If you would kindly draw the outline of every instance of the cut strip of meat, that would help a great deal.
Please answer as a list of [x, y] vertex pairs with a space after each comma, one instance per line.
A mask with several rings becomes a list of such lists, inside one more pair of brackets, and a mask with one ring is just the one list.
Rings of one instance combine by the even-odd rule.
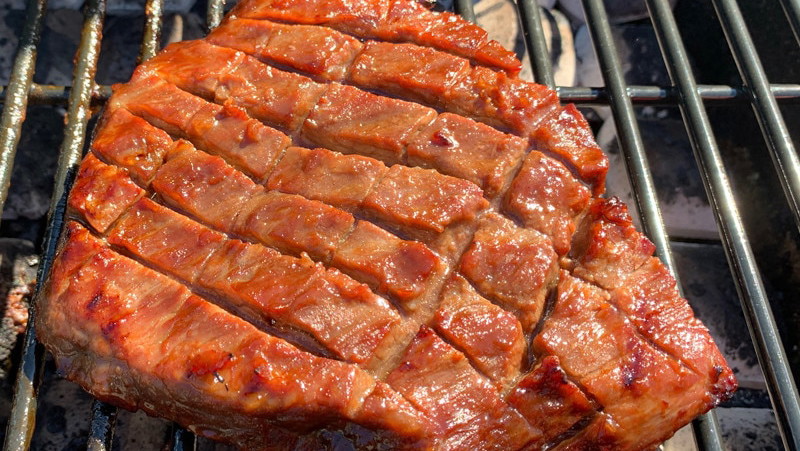
[[605, 191], [605, 179], [608, 169], [608, 159], [596, 143], [589, 125], [583, 116], [572, 103], [559, 109], [542, 122], [535, 130], [531, 129], [530, 135], [532, 144], [535, 148], [553, 153], [563, 159], [576, 169], [579, 177], [583, 180], [588, 182], [593, 189], [594, 195], [599, 196]]
[[326, 87], [314, 82], [306, 77], [272, 68], [241, 52], [209, 44], [201, 40], [175, 43], [167, 47], [155, 57], [140, 66], [132, 79], [136, 81], [154, 74], [184, 90], [219, 103], [231, 102], [245, 110], [251, 116], [279, 129], [292, 133], [298, 128]]
[[589, 206], [591, 194], [562, 164], [536, 151], [531, 151], [526, 159], [520, 171], [513, 181], [504, 199], [503, 208], [508, 214], [519, 219], [525, 227], [530, 227], [548, 236], [552, 240], [558, 255], [565, 255], [570, 249], [573, 235], [581, 218]]
[[467, 76], [472, 70], [468, 60], [432, 49], [410, 44], [395, 44], [382, 42], [368, 41], [353, 63], [348, 79], [352, 84], [369, 89], [382, 91], [426, 104], [447, 109], [446, 96], [457, 81]]
[[504, 134], [484, 125], [453, 114], [443, 113], [428, 127], [422, 130], [408, 145], [408, 162], [412, 165], [436, 169], [445, 174], [469, 180], [481, 187], [490, 199], [503, 191], [510, 180], [511, 174], [523, 156], [527, 147], [525, 141], [519, 138]]
[[[244, 109], [253, 117], [290, 134], [296, 133], [308, 114], [326, 89], [325, 85], [319, 84], [306, 77], [272, 68], [249, 56], [245, 56], [241, 64], [234, 70], [219, 79], [220, 83], [214, 95], [215, 102], [220, 103], [231, 102]], [[224, 48], [208, 45], [206, 51], [218, 54]]]
[[196, 94], [206, 99], [214, 99], [217, 90], [221, 79], [239, 67], [247, 56], [243, 53], [230, 49], [213, 46], [202, 40], [196, 40], [173, 43], [167, 46], [153, 58], [137, 67], [131, 79], [135, 84], [140, 79], [151, 78], [155, 75], [185, 90]]
[[540, 437], [542, 432], [531, 427], [518, 412], [503, 402], [493, 385], [474, 370], [463, 355], [444, 342], [429, 328], [423, 326], [405, 352], [402, 363], [388, 376], [387, 382], [429, 417], [439, 427], [442, 449], [479, 449], [490, 443], [500, 449], [518, 449], [527, 443]]
[[313, 331], [316, 338], [336, 352], [341, 358], [358, 363], [364, 363], [368, 361], [377, 347], [388, 338], [393, 338], [393, 333], [401, 318], [391, 308], [387, 301], [377, 296], [365, 285], [357, 282], [336, 270], [328, 270], [310, 284], [291, 305], [286, 313], [296, 322]]
[[270, 189], [299, 194], [311, 199], [317, 199], [348, 211], [355, 211], [378, 221], [390, 228], [402, 231], [408, 236], [418, 239], [429, 240], [453, 223], [472, 220], [479, 211], [488, 206], [478, 187], [466, 181], [440, 174], [434, 171], [396, 165], [388, 169], [378, 160], [356, 155], [344, 155], [324, 149], [311, 150], [293, 147], [288, 150], [277, 166], [267, 185]]
[[481, 67], [476, 67], [457, 82], [448, 92], [445, 101], [448, 105], [448, 110], [471, 117], [499, 128], [506, 128], [528, 138], [546, 116], [558, 106], [558, 99], [555, 92], [547, 87], [511, 77], [504, 73]]
[[358, 221], [352, 233], [341, 243], [333, 257], [331, 264], [354, 278], [370, 285], [382, 293], [386, 293], [403, 302], [406, 308], [414, 308], [407, 303], [421, 294], [425, 288], [429, 279], [441, 270], [441, 260], [421, 243], [403, 240], [368, 222]]
[[474, 365], [501, 388], [505, 386], [519, 374], [526, 346], [525, 340], [520, 323], [513, 314], [507, 312], [480, 296], [463, 277], [454, 274], [445, 284], [442, 290], [440, 306], [434, 317], [434, 326], [442, 335], [447, 340], [467, 355]]
[[[212, 154], [221, 156], [228, 162], [255, 178], [262, 179], [269, 173], [279, 155], [292, 142], [287, 136], [248, 117], [244, 111], [231, 105], [220, 106], [206, 101], [156, 77], [141, 79], [116, 96], [115, 104], [124, 106], [152, 123], [165, 128], [175, 136], [189, 140], [193, 145]], [[161, 101], [168, 98], [169, 102]]]
[[671, 355], [691, 368], [707, 380], [707, 384], [712, 387], [712, 395], [717, 399], [727, 399], [733, 392], [737, 384], [733, 375], [705, 326], [695, 317], [689, 304], [680, 296], [674, 279], [665, 265], [655, 257], [651, 257], [645, 264], [627, 277], [623, 286], [611, 292], [611, 302], [622, 310], [641, 333]]
[[354, 281], [335, 270], [327, 270], [309, 260], [284, 256], [270, 249], [229, 239], [205, 266], [198, 281], [201, 286], [225, 296], [250, 315], [265, 321], [273, 319], [308, 332], [340, 358], [357, 363], [364, 363], [400, 319], [387, 302], [376, 296], [365, 286]]
[[695, 318], [690, 306], [678, 293], [675, 280], [664, 265], [652, 255], [656, 248], [645, 236], [635, 229], [626, 206], [616, 198], [596, 200], [590, 209], [581, 232], [577, 236], [575, 254], [577, 264], [573, 272], [577, 276], [597, 284], [611, 292], [612, 296], [611, 302], [623, 311], [642, 334], [666, 351], [708, 379], [709, 385], [720, 389], [719, 397], [732, 393], [735, 383], [730, 372], [706, 328]]
[[563, 271], [554, 311], [533, 343], [538, 352], [557, 356], [568, 374], [579, 382], [598, 401], [620, 429], [619, 434], [615, 439], [619, 447], [625, 449], [639, 449], [654, 445], [669, 435], [667, 424], [680, 426], [687, 423], [696, 415], [709, 409], [715, 402], [708, 390], [715, 392], [704, 379], [676, 360], [660, 352], [644, 341], [627, 319], [609, 303], [607, 293], [578, 280]]
[[164, 157], [172, 145], [172, 140], [165, 132], [150, 125], [144, 120], [133, 115], [125, 109], [111, 109], [105, 113], [92, 142], [91, 149], [102, 160], [126, 169], [130, 175], [132, 179], [143, 186], [147, 186], [163, 162]]
[[574, 271], [575, 275], [607, 289], [612, 289], [623, 285], [626, 278], [645, 263], [654, 254], [655, 246], [644, 235], [635, 229], [626, 206], [617, 198], [593, 200], [580, 232], [576, 234], [574, 254], [577, 264]]
[[132, 181], [125, 170], [104, 164], [92, 154], [87, 154], [80, 166], [77, 178], [68, 200], [68, 207], [79, 215], [96, 231], [103, 234], [112, 223], [139, 198], [146, 193]]
[[374, 185], [388, 170], [380, 161], [356, 155], [345, 155], [320, 148], [311, 150], [298, 147], [289, 147], [268, 180], [267, 188], [293, 194], [298, 194], [309, 199], [318, 200], [342, 209], [352, 212], [359, 206]]
[[362, 208], [367, 215], [382, 220], [415, 238], [422, 238], [419, 232], [443, 232], [448, 225], [461, 221], [469, 221], [475, 218], [478, 212], [487, 207], [488, 203], [483, 197], [482, 191], [475, 185], [467, 181], [452, 177], [444, 176], [435, 171], [396, 165], [391, 167], [382, 179], [364, 200]]
[[411, 138], [423, 127], [431, 122], [437, 116], [435, 111], [417, 104], [384, 97], [363, 91], [353, 87], [332, 83], [321, 98], [303, 125], [300, 136], [312, 145], [324, 147], [347, 154], [355, 153], [372, 157], [390, 164], [400, 163], [404, 160], [405, 148]]
[[191, 126], [184, 136], [199, 148], [222, 157], [229, 163], [259, 180], [265, 179], [270, 172], [279, 156], [291, 143], [291, 139], [279, 131], [265, 126], [255, 119], [250, 119], [242, 109], [229, 105], [219, 106], [208, 103], [193, 116]]
[[508, 220], [494, 213], [483, 215], [471, 244], [461, 259], [460, 270], [481, 293], [518, 315], [525, 332], [531, 332], [538, 322], [543, 311], [548, 290], [554, 285], [558, 274], [558, 259], [549, 239], [533, 230], [521, 229]]
[[[276, 438], [275, 426], [292, 428], [295, 432], [328, 425], [340, 418], [388, 429], [385, 418], [409, 417], [411, 410], [383, 388], [375, 393], [375, 381], [367, 374], [352, 365], [312, 356], [281, 340], [262, 333], [243, 321], [189, 293], [187, 289], [169, 279], [112, 252], [77, 224], [69, 223], [66, 244], [54, 265], [54, 274], [60, 274], [59, 283], [51, 284], [43, 301], [41, 334], [63, 371], [99, 399], [165, 416], [200, 434], [235, 443], [249, 449], [264, 449], [264, 435]], [[369, 396], [386, 400], [382, 403], [373, 401], [366, 412], [362, 411], [363, 400]], [[425, 424], [418, 420], [415, 432], [412, 422], [404, 430], [417, 433]], [[64, 308], [48, 308], [48, 303], [55, 303]], [[252, 430], [263, 431], [256, 439]], [[277, 437], [290, 438], [290, 434], [280, 433]], [[376, 416], [365, 419], [363, 413]]]
[[222, 159], [196, 150], [188, 142], [178, 141], [174, 150], [168, 160], [158, 171], [152, 183], [153, 189], [168, 203], [176, 208], [187, 212], [218, 230], [227, 231], [232, 230], [241, 207], [248, 201], [265, 190], [247, 177], [226, 164]]
[[286, 2], [282, 0], [267, 1], [245, 1], [238, 3], [231, 15], [243, 18], [264, 19], [313, 25], [324, 25], [354, 35], [399, 42], [411, 42], [436, 48], [470, 58], [479, 63], [501, 68], [513, 74], [521, 71], [521, 64], [513, 54], [494, 41], [490, 40], [484, 30], [453, 14], [431, 12], [416, 2], [402, 1], [380, 2], [364, 0], [338, 0], [333, 2], [316, 0]]
[[300, 196], [273, 192], [269, 192], [255, 197], [247, 203], [240, 206], [240, 216], [233, 229], [237, 234], [268, 245], [284, 252], [296, 255], [306, 252], [313, 258], [325, 262], [329, 261], [337, 247], [346, 237], [353, 228], [355, 220], [351, 214], [322, 203], [306, 199]]
[[533, 370], [522, 378], [507, 398], [508, 403], [519, 411], [533, 427], [543, 432], [540, 441], [529, 444], [537, 449], [546, 448], [548, 444], [559, 441], [560, 436], [568, 433], [596, 412], [592, 403], [580, 389], [568, 379], [556, 356], [545, 356]]
[[285, 22], [315, 25], [324, 24], [353, 34], [368, 33], [377, 26], [385, 21], [389, 2], [379, 2], [368, 0], [335, 0], [331, 1], [309, 0], [295, 1], [272, 0], [253, 2], [239, 2], [231, 13], [232, 16], [242, 18], [268, 19]]
[[228, 19], [210, 33], [206, 40], [216, 45], [233, 48], [254, 56], [263, 61], [282, 66], [287, 66], [322, 80], [339, 81], [343, 80], [350, 66], [363, 47], [359, 40], [329, 28], [315, 26], [289, 25], [262, 20], [238, 19]]
[[571, 375], [589, 375], [608, 366], [614, 366], [623, 352], [620, 342], [624, 337], [616, 337], [620, 328], [630, 331], [624, 318], [608, 303], [609, 295], [603, 290], [574, 278], [562, 270], [554, 309], [541, 331], [533, 342], [538, 355], [556, 355], [565, 371]]
[[111, 110], [125, 108], [131, 113], [142, 118], [151, 124], [174, 136], [179, 136], [190, 127], [192, 118], [203, 104], [202, 99], [181, 90], [159, 78], [149, 74], [145, 74], [136, 78], [133, 82], [123, 85], [115, 85], [114, 94], [109, 103]]
[[209, 258], [225, 241], [224, 235], [210, 230], [194, 222], [183, 216], [157, 204], [149, 199], [145, 198], [138, 201], [108, 234], [108, 243], [123, 248], [130, 253], [143, 259], [162, 272], [170, 273], [190, 283], [194, 283]]
[[496, 41], [490, 39], [486, 31], [456, 15], [447, 12], [437, 13], [428, 10], [419, 2], [400, 0], [393, 0], [387, 15], [387, 26], [377, 26], [376, 37], [385, 40], [403, 42], [414, 42], [420, 45], [432, 47], [472, 59], [476, 63], [502, 69], [515, 77], [521, 69], [521, 64], [514, 53], [504, 48]]

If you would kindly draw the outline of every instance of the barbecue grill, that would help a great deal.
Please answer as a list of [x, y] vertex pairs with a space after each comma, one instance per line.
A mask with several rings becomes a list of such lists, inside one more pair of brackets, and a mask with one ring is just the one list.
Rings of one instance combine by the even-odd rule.
[[[770, 84], [736, 0], [713, 0], [713, 5], [743, 81], [741, 85], [698, 85], [668, 0], [645, 0], [672, 84], [664, 86], [627, 86], [602, 0], [582, 0], [587, 23], [606, 84], [604, 88], [556, 87], [537, 2], [533, 0], [516, 0], [535, 81], [556, 88], [562, 101], [585, 105], [610, 105], [643, 230], [656, 245], [658, 255], [676, 275], [675, 263], [635, 112], [636, 107], [647, 105], [679, 106], [702, 179], [717, 221], [719, 233], [771, 401], [780, 435], [786, 449], [798, 449], [800, 444], [800, 399], [783, 341], [750, 243], [758, 238], [747, 234], [705, 105], [751, 104], [796, 226], [800, 228], [800, 162], [778, 103], [800, 100], [800, 84]], [[67, 117], [45, 234], [38, 279], [43, 280], [49, 272], [64, 219], [67, 194], [74, 178], [87, 136], [92, 109], [109, 97], [111, 88], [94, 83], [107, 0], [86, 0], [82, 32], [71, 86], [42, 85], [33, 82], [37, 46], [42, 30], [47, 0], [28, 0], [25, 22], [9, 85], [0, 89], [0, 101], [4, 103], [0, 128], [0, 211], [6, 200], [14, 158], [28, 104], [41, 103], [67, 105]], [[35, 338], [35, 318], [32, 314], [22, 347], [22, 356], [14, 389], [14, 401], [3, 448], [11, 450], [28, 449], [33, 435], [38, 389], [45, 355]], [[111, 449], [116, 413], [115, 407], [94, 401], [88, 450]], [[149, 59], [158, 51], [165, 0], [147, 0], [144, 11], [146, 17], [139, 61]], [[695, 421], [690, 430], [701, 449], [723, 449], [719, 423], [713, 411]], [[800, 45], [800, 0], [779, 0], [796, 39]], [[167, 446], [175, 450], [196, 449], [195, 436], [176, 427]], [[206, 22], [209, 29], [219, 24], [225, 8], [225, 0], [208, 0]], [[454, 10], [469, 20], [475, 20], [472, 0], [455, 0]]]

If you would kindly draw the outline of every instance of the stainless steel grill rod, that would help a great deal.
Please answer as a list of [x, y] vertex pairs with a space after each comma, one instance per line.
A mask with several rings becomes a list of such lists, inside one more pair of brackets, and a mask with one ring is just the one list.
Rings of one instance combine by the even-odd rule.
[[[106, 0], [88, 0], [85, 11], [85, 17], [73, 75], [73, 88], [70, 93], [64, 140], [61, 146], [53, 193], [48, 214], [48, 224], [44, 241], [44, 251], [36, 281], [44, 281], [49, 273], [64, 220], [67, 194], [72, 184], [82, 152], [88, 120], [90, 116], [90, 102], [96, 85], [94, 80], [101, 43], [102, 29], [106, 6]], [[15, 385], [14, 400], [7, 430], [16, 432], [6, 434], [4, 450], [24, 450], [29, 448], [35, 424], [35, 414], [37, 405], [36, 394], [39, 379], [36, 375], [43, 365], [43, 354], [35, 339], [35, 304], [42, 291], [40, 282], [37, 286], [31, 313], [31, 318], [23, 341], [22, 358]]]
[[[770, 392], [773, 397], [780, 396], [776, 391], [785, 390], [793, 401], [789, 401], [793, 406], [783, 406], [781, 401], [773, 404], [779, 419], [778, 410], [788, 408], [798, 411], [797, 391], [788, 367], [780, 369], [776, 373], [772, 359], [774, 355], [776, 362], [786, 362], [786, 356], [781, 344], [761, 278], [738, 209], [709, 120], [698, 93], [697, 86], [689, 64], [689, 60], [670, 7], [666, 0], [646, 0], [669, 73], [683, 100], [680, 105], [708, 196], [714, 209], [727, 258], [736, 282], [739, 294], [761, 365], [765, 370]], [[718, 435], [707, 437], [707, 430], [699, 433], [705, 441], [713, 440], [719, 448]], [[775, 380], [783, 373], [788, 371], [789, 380]], [[774, 384], [781, 384], [784, 388], [776, 388]], [[784, 443], [788, 445], [784, 429]], [[713, 423], [709, 427], [718, 428]], [[759, 312], [755, 316], [750, 312]], [[774, 343], [765, 343], [772, 339]]]
[[13, 168], [14, 159], [28, 103], [28, 96], [32, 82], [36, 59], [38, 42], [41, 34], [42, 23], [46, 8], [46, 0], [28, 1], [24, 26], [13, 65], [8, 87], [4, 93], [6, 98], [10, 100], [5, 102], [0, 120], [0, 211], [2, 211], [7, 195]]
[[454, 5], [456, 13], [463, 17], [465, 19], [473, 23], [476, 23], [476, 18], [473, 5], [473, 0], [456, 0]]
[[783, 8], [788, 19], [796, 40], [797, 40], [800, 45], [800, 0], [780, 0]]
[[[659, 86], [629, 85], [627, 89], [631, 101], [637, 105], [654, 105], [673, 106], [680, 102], [679, 92], [674, 87]], [[697, 85], [697, 93], [703, 101], [710, 104], [728, 106], [750, 102], [750, 96], [744, 87], [740, 87], [724, 85]], [[609, 96], [606, 87], [569, 87], [561, 86], [556, 88], [561, 100], [582, 105], [607, 105]], [[43, 85], [32, 83], [28, 95], [28, 101], [32, 104], [67, 104], [71, 88], [66, 86], [52, 85]], [[778, 102], [790, 104], [795, 103], [800, 103], [800, 84], [772, 84], [769, 89]], [[111, 96], [111, 87], [107, 85], [101, 85], [96, 88], [92, 101], [99, 105]], [[0, 87], [0, 103], [4, 102], [9, 88]]]
[[517, 5], [520, 13], [520, 17], [526, 45], [534, 74], [534, 78], [536, 82], [546, 85], [552, 89], [556, 89], [549, 49], [547, 47], [541, 22], [541, 18], [539, 6], [537, 0], [518, 0]]
[[160, 40], [162, 25], [162, 19], [164, 0], [147, 0], [145, 7], [145, 24], [138, 63], [145, 61], [153, 57], [157, 53], [160, 48]]
[[753, 105], [760, 127], [769, 147], [771, 156], [785, 194], [788, 200], [798, 228], [800, 228], [800, 162], [787, 128], [774, 97], [771, 93], [766, 75], [737, 3], [733, 0], [713, 0], [714, 6], [745, 85], [752, 96]]
[[207, 9], [206, 20], [207, 28], [209, 31], [217, 27], [221, 23], [224, 13], [225, 4], [226, 0], [208, 0]]
[[587, 23], [601, 67], [617, 131], [622, 147], [635, 198], [645, 234], [653, 241], [657, 248], [657, 253], [674, 274], [675, 265], [669, 247], [668, 237], [658, 205], [658, 199], [631, 99], [628, 93], [623, 76], [620, 61], [613, 40], [607, 14], [601, 0], [582, 0], [587, 19]]
[[[669, 244], [669, 240], [659, 208], [657, 195], [639, 130], [632, 102], [626, 87], [618, 54], [615, 47], [607, 14], [601, 0], [582, 0], [587, 23], [600, 64], [608, 94], [618, 136], [625, 156], [625, 160], [644, 231], [656, 246], [656, 252], [677, 280], [678, 276]], [[715, 449], [714, 443], [720, 441], [714, 416], [701, 418], [698, 428], [705, 429], [705, 433], [716, 437], [705, 442], [711, 449]]]

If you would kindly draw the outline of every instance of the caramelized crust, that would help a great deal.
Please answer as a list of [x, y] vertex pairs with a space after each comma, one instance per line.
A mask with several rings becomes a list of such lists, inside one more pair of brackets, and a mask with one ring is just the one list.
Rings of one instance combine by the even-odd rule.
[[301, 132], [302, 138], [313, 145], [324, 147], [344, 153], [356, 153], [375, 158], [389, 164], [401, 163], [405, 157], [405, 147], [418, 130], [432, 121], [436, 115], [435, 111], [417, 104], [383, 97], [345, 85], [331, 84], [308, 117]]
[[558, 442], [560, 437], [569, 434], [571, 430], [580, 428], [582, 422], [594, 415], [596, 411], [591, 400], [587, 398], [583, 391], [570, 380], [560, 365], [557, 357], [549, 355], [543, 358], [532, 371], [524, 376], [509, 395], [507, 399], [508, 403], [519, 411], [532, 426], [542, 431], [542, 435], [539, 441], [530, 444], [537, 448], [543, 448], [554, 442]]
[[559, 255], [564, 255], [570, 250], [572, 238], [582, 217], [590, 203], [590, 191], [577, 181], [563, 165], [539, 152], [532, 151], [525, 160], [520, 171], [511, 184], [503, 202], [504, 210], [513, 217], [518, 218], [524, 226], [534, 229], [550, 237]]
[[434, 317], [434, 325], [443, 337], [464, 353], [480, 371], [501, 387], [505, 387], [520, 371], [526, 346], [521, 324], [514, 315], [502, 309], [479, 295], [462, 276], [454, 275], [446, 282], [442, 292], [440, 306]]
[[501, 68], [515, 74], [521, 70], [521, 64], [512, 53], [488, 38], [486, 31], [450, 13], [437, 13], [429, 11], [416, 1], [394, 0], [382, 2], [367, 0], [338, 0], [334, 1], [306, 0], [288, 2], [284, 0], [240, 1], [231, 14], [236, 17], [273, 20], [284, 22], [326, 26], [361, 37], [372, 37], [395, 42], [413, 42], [420, 45], [433, 47], [472, 59], [479, 63]]
[[359, 40], [326, 27], [281, 24], [264, 20], [236, 19], [224, 22], [210, 33], [207, 40], [215, 45], [232, 48], [254, 56], [263, 61], [282, 66], [287, 66], [323, 80], [342, 81], [355, 57], [361, 52], [363, 45]]
[[267, 187], [272, 190], [301, 195], [306, 198], [320, 201], [351, 212], [357, 209], [375, 184], [388, 170], [381, 162], [370, 158], [354, 155], [344, 155], [321, 148], [311, 150], [298, 147], [289, 147], [267, 182]]
[[534, 231], [518, 228], [509, 220], [493, 213], [485, 215], [479, 222], [479, 227], [470, 246], [462, 258], [459, 269], [481, 293], [513, 312], [516, 313], [526, 333], [530, 333], [538, 322], [543, 311], [547, 293], [556, 279], [558, 269], [557, 256], [553, 250], [551, 242], [544, 236]]
[[116, 86], [68, 200], [68, 223], [39, 307], [40, 335], [64, 374], [102, 400], [166, 417], [199, 434], [249, 449], [319, 449], [349, 446], [362, 449], [650, 449], [693, 418], [729, 398], [737, 382], [705, 327], [696, 319], [665, 266], [653, 256], [653, 244], [635, 229], [624, 205], [616, 199], [599, 199], [608, 163], [575, 106], [559, 107], [555, 91], [515, 78], [521, 64], [479, 28], [451, 14], [430, 12], [415, 0], [243, 0], [221, 26], [203, 40], [173, 44], [137, 69], [130, 83]]
[[512, 173], [525, 153], [526, 145], [522, 139], [501, 133], [487, 126], [453, 114], [443, 113], [428, 127], [421, 131], [408, 147], [408, 162], [415, 166], [434, 168], [446, 174], [471, 181], [483, 189], [487, 197], [493, 198], [503, 190], [510, 180]]
[[387, 378], [387, 382], [407, 398], [440, 428], [440, 434], [444, 439], [441, 446], [445, 449], [476, 449], [490, 443], [499, 449], [517, 449], [542, 434], [527, 423], [518, 412], [504, 403], [492, 385], [471, 367], [464, 356], [443, 341], [431, 330], [423, 326], [405, 352], [402, 362]]
[[105, 233], [106, 229], [132, 204], [144, 194], [144, 190], [140, 188], [130, 179], [125, 171], [116, 167], [104, 164], [90, 153], [81, 164], [76, 181], [68, 201], [69, 208], [80, 213], [87, 224], [99, 233]]

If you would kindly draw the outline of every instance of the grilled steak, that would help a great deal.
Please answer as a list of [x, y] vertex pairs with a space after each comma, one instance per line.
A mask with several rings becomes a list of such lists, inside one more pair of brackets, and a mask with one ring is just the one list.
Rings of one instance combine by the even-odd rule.
[[696, 318], [648, 239], [634, 229], [624, 204], [602, 197], [607, 161], [575, 106], [559, 106], [555, 92], [515, 77], [521, 64], [482, 30], [453, 15], [429, 11], [413, 0], [242, 0], [221, 26], [203, 40], [173, 44], [136, 70], [130, 82], [115, 87], [69, 198], [69, 220], [39, 310], [39, 335], [65, 375], [103, 401], [169, 418], [197, 433], [247, 449], [314, 449], [350, 445], [358, 448], [517, 449], [650, 449], [695, 417], [730, 397], [737, 383], [708, 332]]

